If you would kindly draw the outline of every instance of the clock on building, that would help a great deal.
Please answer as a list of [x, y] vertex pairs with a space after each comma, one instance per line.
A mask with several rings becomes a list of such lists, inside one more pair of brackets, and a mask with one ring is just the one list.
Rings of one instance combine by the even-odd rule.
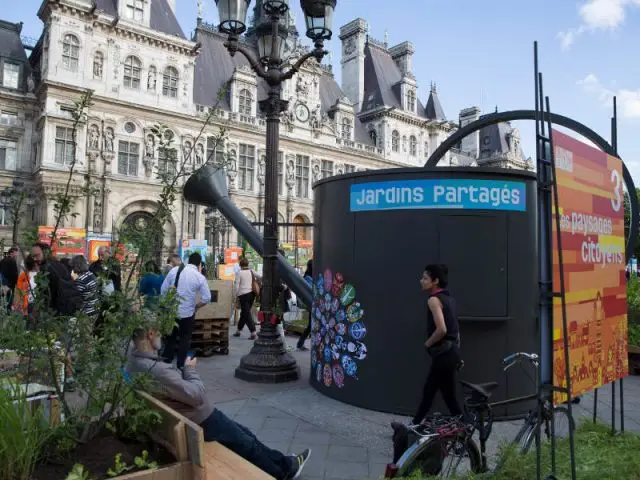
[[309, 119], [310, 113], [308, 107], [303, 103], [297, 103], [295, 107], [295, 113], [296, 117], [300, 122], [304, 123], [308, 121]]

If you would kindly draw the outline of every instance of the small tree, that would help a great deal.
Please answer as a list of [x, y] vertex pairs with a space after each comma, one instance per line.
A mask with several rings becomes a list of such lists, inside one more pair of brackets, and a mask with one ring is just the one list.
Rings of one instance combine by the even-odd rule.
[[[197, 168], [191, 161], [193, 151], [205, 130], [210, 126], [218, 107], [217, 103], [208, 111], [196, 140], [180, 164], [157, 171], [161, 187], [155, 210], [147, 224], [137, 228], [126, 225], [114, 235], [118, 242], [127, 246], [134, 254], [121, 262], [128, 275], [122, 290], [102, 299], [101, 324], [99, 334], [96, 329], [96, 319], [80, 313], [72, 317], [59, 315], [52, 306], [49, 291], [50, 273], [42, 272], [37, 276], [34, 311], [29, 320], [30, 330], [25, 333], [26, 317], [19, 313], [8, 314], [0, 309], [0, 316], [6, 326], [0, 332], [0, 349], [9, 349], [18, 353], [22, 360], [19, 376], [25, 382], [39, 381], [54, 386], [65, 414], [64, 433], [68, 446], [87, 442], [108, 426], [120, 425], [126, 428], [127, 422], [113, 421], [124, 411], [137, 411], [131, 405], [132, 391], [138, 384], [127, 384], [122, 371], [134, 331], [152, 321], [164, 333], [170, 332], [175, 323], [177, 301], [171, 293], [154, 303], [145, 304], [132, 280], [153, 253], [153, 238], [162, 235], [176, 201], [180, 195], [184, 179]], [[55, 226], [50, 236], [51, 244], [55, 245], [59, 228], [65, 220], [74, 216], [74, 200], [70, 193], [75, 178], [77, 135], [78, 127], [83, 124], [91, 105], [91, 92], [87, 92], [74, 104], [72, 132], [74, 154], [64, 191], [54, 197]], [[64, 389], [61, 371], [71, 349], [74, 353], [72, 370], [79, 389], [78, 395], [72, 399]], [[166, 134], [167, 125], [156, 125], [152, 130], [161, 150], [168, 154], [174, 140]], [[226, 126], [222, 125], [214, 137], [216, 146], [225, 140]], [[213, 163], [222, 168], [226, 168], [227, 158], [219, 159], [209, 157], [206, 163]], [[226, 95], [226, 84], [218, 96], [218, 103]]]

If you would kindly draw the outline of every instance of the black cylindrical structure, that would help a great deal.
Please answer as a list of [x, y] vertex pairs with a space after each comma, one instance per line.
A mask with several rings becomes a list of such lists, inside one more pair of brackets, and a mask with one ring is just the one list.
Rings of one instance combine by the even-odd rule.
[[[503, 372], [502, 359], [513, 352], [538, 352], [537, 308], [536, 195], [535, 174], [504, 169], [454, 168], [412, 168], [371, 171], [331, 177], [315, 184], [314, 273], [314, 291], [311, 383], [320, 392], [338, 400], [369, 409], [402, 414], [414, 414], [431, 361], [423, 345], [426, 340], [426, 294], [420, 290], [419, 280], [427, 263], [445, 263], [449, 268], [449, 290], [457, 301], [461, 332], [461, 352], [466, 364], [459, 378], [472, 382], [498, 381], [500, 386], [492, 398], [496, 400], [533, 393], [535, 374], [530, 368]], [[529, 408], [526, 404], [499, 410], [496, 414], [517, 414]], [[445, 411], [438, 395], [434, 409]]]

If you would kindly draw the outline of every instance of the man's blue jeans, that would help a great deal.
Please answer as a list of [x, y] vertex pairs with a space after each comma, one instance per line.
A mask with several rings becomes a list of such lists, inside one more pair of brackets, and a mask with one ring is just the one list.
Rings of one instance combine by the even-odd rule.
[[269, 448], [260, 442], [250, 430], [231, 419], [215, 408], [212, 413], [205, 421], [200, 424], [204, 432], [204, 441], [216, 441], [228, 448], [265, 472], [279, 480], [289, 478], [295, 471], [294, 458]]

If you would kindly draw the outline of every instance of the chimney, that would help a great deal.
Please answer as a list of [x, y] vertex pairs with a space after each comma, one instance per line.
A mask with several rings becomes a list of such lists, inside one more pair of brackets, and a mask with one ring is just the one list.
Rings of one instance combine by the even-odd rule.
[[364, 95], [364, 65], [365, 55], [364, 51], [365, 47], [368, 28], [367, 22], [361, 18], [357, 18], [351, 22], [341, 27], [339, 37], [342, 42], [342, 89], [344, 93], [356, 106], [356, 111], [359, 112], [361, 108]]
[[[462, 140], [460, 149], [464, 152], [469, 152], [477, 158], [479, 155], [479, 147], [480, 131], [477, 131], [467, 136]], [[480, 113], [480, 109], [475, 106], [473, 107], [467, 108], [460, 111], [459, 118], [461, 128], [479, 119]]]
[[413, 44], [408, 40], [388, 49], [390, 54], [403, 75], [407, 74], [412, 75], [412, 57], [415, 51]]

